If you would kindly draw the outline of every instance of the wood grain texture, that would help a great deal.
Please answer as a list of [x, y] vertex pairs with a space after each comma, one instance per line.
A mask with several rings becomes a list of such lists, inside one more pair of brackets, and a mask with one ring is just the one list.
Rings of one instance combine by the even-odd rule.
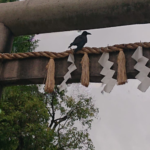
[[82, 0], [78, 1], [72, 0], [26, 0], [28, 1], [13, 2], [0, 4], [0, 22], [4, 23], [12, 32], [15, 36], [45, 33], [64, 31], [77, 30], [82, 30], [111, 27], [126, 25], [139, 24], [150, 23], [150, 16], [149, 18], [150, 11], [150, 0], [91, 0]]

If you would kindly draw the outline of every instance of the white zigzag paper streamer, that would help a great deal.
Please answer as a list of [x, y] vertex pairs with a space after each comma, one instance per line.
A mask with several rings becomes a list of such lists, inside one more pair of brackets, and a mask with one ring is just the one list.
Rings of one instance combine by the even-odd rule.
[[105, 76], [101, 81], [102, 83], [106, 84], [103, 90], [104, 91], [108, 93], [110, 93], [117, 82], [117, 80], [112, 78], [115, 72], [115, 71], [110, 69], [113, 65], [115, 63], [108, 61], [109, 57], [109, 53], [103, 53], [98, 62], [99, 62], [99, 63], [103, 68], [101, 72], [99, 73]]
[[141, 80], [140, 86], [139, 84], [138, 89], [142, 91], [143, 92], [144, 92], [149, 88], [150, 84], [150, 77], [149, 79], [148, 75], [150, 71], [150, 68], [146, 67], [146, 63], [147, 63], [149, 59], [143, 56], [143, 50], [141, 46], [139, 46], [136, 50], [132, 56], [132, 58], [136, 60], [137, 62], [137, 63], [134, 67], [134, 69], [138, 70], [139, 72], [135, 78], [139, 80], [140, 82]]
[[66, 83], [69, 78], [71, 78], [71, 74], [74, 70], [78, 69], [77, 68], [74, 63], [74, 55], [73, 54], [69, 54], [68, 60], [67, 61], [72, 63], [68, 68], [69, 71], [65, 74], [64, 79], [64, 80], [59, 86], [59, 91], [65, 90], [67, 87]]

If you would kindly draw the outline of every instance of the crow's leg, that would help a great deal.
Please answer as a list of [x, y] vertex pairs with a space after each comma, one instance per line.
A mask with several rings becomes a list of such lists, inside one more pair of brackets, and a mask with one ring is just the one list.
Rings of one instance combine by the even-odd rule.
[[83, 48], [84, 45], [82, 44], [80, 45], [78, 45], [76, 49], [74, 50], [74, 54], [75, 53]]
[[76, 53], [83, 48], [76, 47], [78, 48], [74, 49], [74, 53]]

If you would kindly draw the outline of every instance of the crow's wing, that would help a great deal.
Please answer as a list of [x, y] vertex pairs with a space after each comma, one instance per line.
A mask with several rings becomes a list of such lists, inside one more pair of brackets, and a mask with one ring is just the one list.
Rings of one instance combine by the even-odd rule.
[[74, 45], [77, 45], [81, 43], [85, 42], [85, 37], [81, 35], [78, 36], [78, 38], [77, 36], [73, 42]]

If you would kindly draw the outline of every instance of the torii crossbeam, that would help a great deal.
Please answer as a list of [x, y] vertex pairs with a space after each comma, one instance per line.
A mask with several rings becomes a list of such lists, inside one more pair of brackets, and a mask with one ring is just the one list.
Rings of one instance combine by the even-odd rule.
[[150, 16], [149, 18], [150, 11], [150, 0], [77, 0], [79, 1], [73, 0], [26, 0], [26, 1], [6, 3], [4, 4], [0, 4], [0, 22], [9, 28], [15, 36], [24, 35], [54, 32], [63, 31], [87, 29], [92, 29], [110, 27], [125, 25], [150, 23]]

